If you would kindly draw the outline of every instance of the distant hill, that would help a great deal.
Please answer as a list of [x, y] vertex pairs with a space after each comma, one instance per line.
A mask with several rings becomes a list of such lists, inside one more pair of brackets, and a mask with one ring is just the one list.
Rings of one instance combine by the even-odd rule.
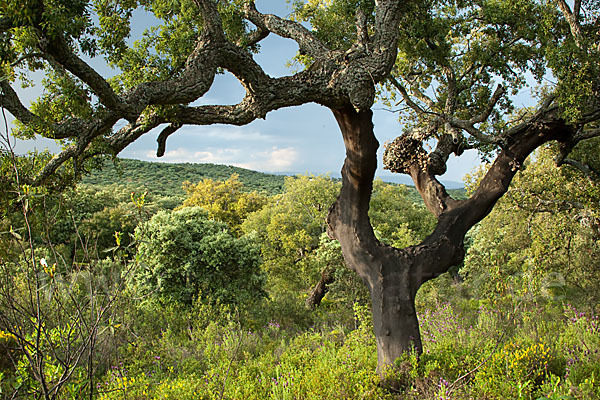
[[196, 183], [206, 178], [217, 180], [227, 180], [233, 173], [238, 174], [240, 180], [248, 190], [262, 192], [272, 195], [283, 192], [284, 176], [267, 174], [232, 166], [211, 164], [175, 163], [162, 163], [118, 158], [116, 165], [109, 161], [100, 171], [94, 171], [83, 179], [82, 184], [105, 186], [113, 184], [136, 187], [142, 187], [154, 194], [165, 196], [175, 196], [179, 197], [185, 194], [182, 188], [182, 182], [188, 181]]
[[[183, 197], [185, 194], [182, 188], [182, 182], [187, 181], [197, 183], [203, 179], [226, 180], [234, 173], [238, 174], [240, 180], [247, 190], [261, 192], [271, 195], [277, 194], [283, 191], [285, 175], [268, 174], [237, 167], [205, 163], [201, 164], [191, 163], [164, 163], [118, 158], [116, 165], [108, 160], [102, 170], [94, 171], [83, 179], [82, 183], [85, 184], [101, 186], [118, 185], [129, 187], [144, 188], [154, 195], [165, 196]], [[409, 192], [409, 196], [414, 202], [422, 204], [422, 199], [413, 186], [407, 185]], [[458, 199], [466, 197], [464, 189], [448, 189], [449, 194]], [[383, 175], [382, 179], [393, 184], [399, 184], [393, 179]]]

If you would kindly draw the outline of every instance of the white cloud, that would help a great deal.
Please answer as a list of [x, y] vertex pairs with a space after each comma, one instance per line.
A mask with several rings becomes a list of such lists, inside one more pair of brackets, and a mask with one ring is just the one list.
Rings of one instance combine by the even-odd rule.
[[245, 168], [269, 172], [282, 172], [289, 171], [294, 169], [294, 164], [298, 161], [299, 157], [298, 151], [292, 147], [282, 148], [274, 147], [269, 150], [258, 152], [252, 155], [250, 160], [246, 162], [235, 164]]
[[294, 165], [299, 159], [299, 153], [295, 148], [291, 147], [281, 148], [275, 146], [268, 150], [264, 150], [252, 151], [248, 149], [231, 148], [215, 149], [211, 148], [201, 151], [196, 151], [180, 147], [175, 149], [167, 150], [163, 157], [158, 158], [154, 150], [146, 150], [142, 159], [172, 163], [180, 163], [184, 162], [197, 163], [208, 163], [232, 165], [249, 169], [267, 172], [282, 172], [294, 170]]
[[207, 127], [186, 126], [180, 129], [181, 137], [186, 136], [194, 136], [194, 140], [199, 139], [216, 139], [220, 141], [234, 141], [263, 142], [269, 142], [273, 143], [282, 139], [275, 136], [262, 133], [256, 130], [252, 130], [247, 127], [221, 126]]
[[181, 163], [185, 162], [194, 163], [233, 164], [234, 161], [239, 158], [241, 151], [240, 149], [220, 149], [213, 151], [195, 151], [183, 148], [175, 148], [177, 149], [167, 150], [162, 157], [158, 158], [154, 150], [149, 150], [144, 153], [145, 159], [171, 163]]

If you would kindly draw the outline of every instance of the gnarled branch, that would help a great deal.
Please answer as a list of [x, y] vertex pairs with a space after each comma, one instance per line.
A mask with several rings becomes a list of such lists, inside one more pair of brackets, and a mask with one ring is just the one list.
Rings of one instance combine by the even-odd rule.
[[261, 14], [256, 8], [254, 2], [246, 4], [245, 9], [246, 17], [254, 24], [262, 29], [276, 34], [276, 35], [294, 40], [299, 45], [300, 51], [316, 59], [325, 57], [329, 50], [324, 44], [313, 35], [310, 31], [300, 24], [293, 21], [285, 20], [277, 16], [270, 14]]

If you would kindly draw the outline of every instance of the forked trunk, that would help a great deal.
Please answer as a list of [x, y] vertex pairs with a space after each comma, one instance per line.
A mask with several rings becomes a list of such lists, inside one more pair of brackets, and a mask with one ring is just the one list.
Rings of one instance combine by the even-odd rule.
[[342, 172], [342, 188], [337, 202], [332, 206], [328, 219], [329, 234], [339, 240], [347, 267], [357, 272], [369, 288], [372, 301], [372, 314], [378, 354], [378, 370], [380, 374], [404, 352], [415, 348], [420, 352], [422, 347], [414, 301], [419, 283], [407, 252], [383, 245], [375, 237], [368, 215], [373, 180], [377, 164], [376, 157], [378, 143], [374, 136], [371, 111], [356, 112], [351, 106], [346, 108], [334, 110], [334, 114], [342, 131], [346, 148], [346, 159]]
[[561, 140], [573, 132], [562, 120], [550, 118], [546, 121], [540, 119], [534, 124], [524, 124], [516, 129], [482, 180], [477, 190], [470, 199], [458, 201], [450, 198], [425, 159], [425, 165], [420, 162], [409, 163], [406, 170], [411, 176], [427, 207], [439, 219], [435, 229], [421, 244], [403, 249], [397, 249], [381, 244], [375, 237], [368, 215], [374, 175], [377, 165], [376, 153], [379, 145], [373, 133], [372, 114], [370, 110], [357, 112], [352, 106], [332, 110], [341, 129], [346, 149], [346, 158], [342, 171], [342, 186], [339, 197], [331, 209], [328, 218], [328, 235], [339, 240], [346, 265], [360, 276], [370, 290], [372, 302], [372, 314], [378, 354], [378, 372], [383, 376], [387, 367], [405, 352], [414, 348], [418, 353], [423, 351], [414, 301], [419, 287], [425, 282], [438, 276], [464, 259], [463, 241], [468, 230], [488, 214], [496, 202], [506, 191], [514, 175], [529, 154], [538, 147], [549, 140]]

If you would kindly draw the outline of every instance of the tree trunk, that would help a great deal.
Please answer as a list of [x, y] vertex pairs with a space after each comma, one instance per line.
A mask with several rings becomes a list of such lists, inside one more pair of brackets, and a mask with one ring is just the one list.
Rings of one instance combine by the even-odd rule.
[[374, 175], [377, 166], [376, 155], [378, 143], [373, 133], [372, 114], [371, 110], [358, 112], [350, 106], [333, 111], [343, 135], [346, 148], [346, 158], [342, 171], [342, 188], [336, 203], [332, 206], [328, 218], [328, 233], [340, 242], [346, 266], [356, 272], [368, 287], [371, 295], [373, 322], [377, 344], [378, 360], [378, 372], [382, 375], [387, 367], [404, 352], [415, 348], [419, 353], [422, 348], [414, 300], [420, 282], [408, 251], [396, 249], [382, 244], [376, 239], [368, 217], [368, 213]]
[[506, 191], [514, 175], [529, 154], [548, 140], [560, 140], [572, 133], [572, 129], [550, 114], [547, 120], [538, 119], [535, 123], [519, 126], [486, 174], [475, 193], [470, 199], [458, 201], [450, 198], [429, 167], [417, 162], [410, 167], [409, 171], [426, 205], [438, 219], [435, 230], [421, 244], [403, 249], [398, 249], [384, 245], [376, 239], [368, 215], [373, 180], [377, 164], [376, 153], [379, 145], [373, 133], [372, 114], [370, 110], [357, 112], [352, 106], [348, 106], [332, 110], [342, 132], [346, 149], [346, 158], [342, 171], [342, 186], [339, 197], [330, 210], [328, 217], [328, 235], [340, 242], [346, 266], [356, 272], [369, 288], [371, 294], [373, 322], [377, 344], [378, 360], [378, 371], [383, 378], [387, 368], [405, 352], [413, 349], [421, 354], [422, 346], [414, 301], [417, 291], [423, 283], [448, 271], [451, 266], [458, 265], [464, 258], [463, 240], [468, 230], [488, 214], [496, 202]]
[[415, 297], [408, 283], [412, 281], [407, 277], [405, 273], [395, 273], [381, 274], [380, 284], [370, 288], [372, 304], [372, 311], [373, 323], [377, 346], [378, 364], [377, 370], [380, 375], [384, 374], [387, 367], [393, 364], [395, 360], [407, 351], [415, 350], [420, 354], [422, 350], [422, 346], [417, 316], [414, 302]]
[[319, 281], [311, 291], [305, 302], [307, 308], [314, 309], [319, 306], [326, 293], [329, 291], [328, 285], [332, 284], [335, 279], [334, 274], [334, 270], [330, 268], [325, 268], [321, 274], [321, 278]]

